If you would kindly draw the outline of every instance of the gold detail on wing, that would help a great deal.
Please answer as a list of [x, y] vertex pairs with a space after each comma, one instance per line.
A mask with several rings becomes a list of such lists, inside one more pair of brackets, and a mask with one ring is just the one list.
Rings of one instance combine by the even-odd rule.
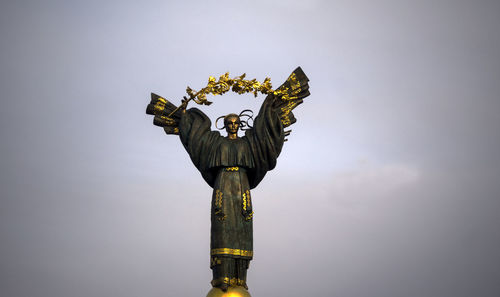
[[[298, 95], [301, 91], [301, 86], [300, 82], [297, 78], [297, 77], [294, 71], [288, 78], [286, 81], [287, 82], [272, 93], [276, 96], [282, 97], [280, 98], [285, 101], [289, 100], [293, 100], [297, 99], [297, 93]], [[288, 83], [290, 87], [286, 87], [287, 83]]]
[[158, 116], [165, 124], [167, 126], [176, 126], [177, 124], [174, 119], [171, 118], [166, 116]]
[[297, 106], [297, 102], [295, 101], [290, 101], [283, 107], [281, 107], [282, 114], [281, 115], [281, 121], [284, 126], [287, 126], [291, 124], [291, 121], [289, 117], [289, 113]]

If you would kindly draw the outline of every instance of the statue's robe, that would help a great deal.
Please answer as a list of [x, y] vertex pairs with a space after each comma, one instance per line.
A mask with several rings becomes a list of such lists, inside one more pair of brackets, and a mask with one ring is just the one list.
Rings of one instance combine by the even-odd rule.
[[279, 113], [273, 106], [275, 99], [273, 95], [269, 95], [264, 102], [258, 115], [255, 119], [253, 128], [246, 131], [245, 136], [235, 139], [231, 139], [221, 136], [219, 132], [210, 130], [211, 122], [209, 118], [197, 108], [192, 108], [183, 113], [178, 126], [180, 138], [192, 161], [207, 183], [213, 188], [211, 214], [211, 257], [225, 257], [249, 259], [253, 259], [252, 210], [250, 191], [258, 185], [268, 171], [274, 168], [284, 142], [285, 135]]

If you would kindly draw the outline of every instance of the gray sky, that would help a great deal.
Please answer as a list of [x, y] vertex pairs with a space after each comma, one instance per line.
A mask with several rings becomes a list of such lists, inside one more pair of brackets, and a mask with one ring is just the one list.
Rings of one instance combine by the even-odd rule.
[[[500, 127], [500, 4], [496, 1], [292, 1], [141, 1], [13, 1], [0, 3], [0, 135], [0, 295], [9, 297], [204, 296], [209, 289], [209, 224], [211, 191], [191, 163], [177, 136], [166, 136], [144, 112], [152, 91], [178, 103], [188, 85], [197, 90], [205, 85], [209, 75], [242, 74], [262, 81], [268, 75], [276, 87], [299, 65], [310, 78], [311, 95], [295, 112], [298, 120], [276, 166], [253, 193], [255, 255], [247, 279], [253, 296], [432, 297], [500, 296]], [[211, 118], [248, 108], [257, 111], [263, 98], [230, 94], [213, 98], [214, 105], [202, 108]]]

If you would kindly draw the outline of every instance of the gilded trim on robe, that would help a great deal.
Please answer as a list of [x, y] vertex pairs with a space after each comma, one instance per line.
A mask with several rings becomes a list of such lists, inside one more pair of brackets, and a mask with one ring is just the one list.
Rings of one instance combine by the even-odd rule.
[[[222, 209], [223, 193], [218, 188], [216, 191], [215, 203], [215, 207], [219, 209]], [[217, 212], [216, 210], [216, 214], [218, 214]]]
[[217, 286], [224, 283], [233, 286], [246, 286], [246, 281], [238, 278], [234, 278], [224, 277], [222, 278], [218, 278], [211, 281], [212, 286]]
[[227, 167], [226, 166], [225, 171], [239, 171], [239, 167]]
[[227, 215], [223, 213], [223, 192], [217, 189], [215, 194], [216, 194], [215, 200], [214, 203], [215, 208], [214, 209], [214, 214], [217, 216], [218, 220], [223, 221], [227, 218]]
[[220, 258], [218, 258], [213, 256], [211, 257], [210, 268], [211, 268], [217, 265], [220, 265], [222, 263]]
[[[242, 193], [242, 200], [243, 216], [245, 216], [245, 220], [251, 220], [253, 216], [253, 211], [251, 211], [251, 199], [250, 192], [251, 191], [247, 190], [246, 191]], [[247, 210], [250, 210], [250, 213], [247, 212]]]
[[242, 194], [242, 200], [243, 204], [242, 206], [244, 211], [246, 211], [248, 207], [249, 209], [250, 203], [250, 194], [249, 190], [247, 190], [243, 193]]
[[236, 249], [226, 248], [217, 248], [215, 249], [211, 249], [211, 255], [231, 255], [236, 256], [253, 257], [253, 251]]
[[253, 216], [254, 212], [252, 211], [249, 215], [245, 217], [245, 220], [249, 221], [250, 220], [254, 217]]

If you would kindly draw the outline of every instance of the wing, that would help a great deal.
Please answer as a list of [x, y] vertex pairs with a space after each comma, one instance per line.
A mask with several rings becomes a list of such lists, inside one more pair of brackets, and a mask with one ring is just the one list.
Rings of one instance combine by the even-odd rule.
[[[297, 122], [292, 110], [302, 103], [304, 98], [310, 95], [308, 82], [309, 80], [301, 68], [297, 67], [287, 79], [275, 92], [275, 99], [273, 105], [274, 109], [278, 114], [284, 129], [285, 128]], [[285, 137], [290, 134], [291, 130], [285, 132]]]
[[[182, 113], [182, 111], [173, 104], [164, 98], [151, 92], [151, 101], [148, 105], [146, 110], [146, 114], [154, 115], [153, 124], [157, 126], [163, 127], [167, 134], [179, 134], [179, 124]], [[170, 114], [173, 112], [172, 116]]]

